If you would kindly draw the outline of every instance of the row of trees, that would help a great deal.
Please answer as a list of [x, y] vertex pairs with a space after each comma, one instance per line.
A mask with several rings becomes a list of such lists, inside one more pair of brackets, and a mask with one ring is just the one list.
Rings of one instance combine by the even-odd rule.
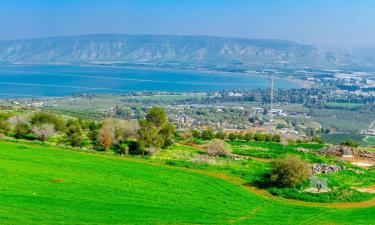
[[30, 114], [19, 115], [10, 113], [0, 113], [0, 134], [12, 136], [18, 139], [23, 139], [45, 141], [53, 139], [53, 141], [59, 144], [66, 144], [75, 147], [91, 146], [97, 150], [101, 150], [105, 151], [112, 148], [122, 154], [127, 154], [131, 151], [143, 154], [158, 148], [171, 146], [174, 139], [175, 127], [169, 122], [163, 108], [153, 107], [148, 112], [145, 118], [139, 121], [133, 120], [107, 119], [103, 121], [90, 121], [78, 119], [67, 119], [55, 114], [41, 111]]
[[193, 130], [191, 133], [191, 137], [206, 140], [218, 139], [234, 141], [235, 140], [256, 141], [278, 142], [281, 142], [281, 138], [280, 135], [276, 134], [265, 134], [257, 132], [255, 133], [250, 132], [244, 133], [230, 133], [228, 134], [222, 131], [215, 132], [215, 131], [209, 128], [201, 132], [201, 131], [197, 130]]

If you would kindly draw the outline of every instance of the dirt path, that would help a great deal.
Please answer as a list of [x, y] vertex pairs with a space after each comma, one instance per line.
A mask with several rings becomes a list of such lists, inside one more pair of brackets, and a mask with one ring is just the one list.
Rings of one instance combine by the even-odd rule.
[[[110, 159], [128, 161], [167, 168], [172, 169], [189, 172], [197, 173], [221, 179], [236, 185], [241, 186], [246, 190], [252, 193], [256, 194], [265, 198], [271, 200], [285, 204], [285, 203], [290, 204], [296, 205], [318, 207], [341, 208], [357, 208], [375, 206], [375, 197], [371, 200], [362, 202], [332, 203], [319, 203], [302, 201], [300, 200], [288, 199], [278, 196], [271, 195], [267, 190], [257, 188], [246, 184], [246, 182], [240, 178], [227, 175], [228, 174], [214, 172], [195, 169], [167, 165], [154, 162], [147, 161], [144, 159], [119, 157], [119, 156], [103, 154], [99, 154], [93, 151], [81, 151], [73, 149], [62, 148], [56, 147], [50, 147], [48, 148], [57, 151], [65, 150], [87, 155], [96, 155], [94, 156]], [[8, 142], [4, 143], [30, 147], [39, 147], [44, 148], [46, 147], [31, 145], [23, 144]]]

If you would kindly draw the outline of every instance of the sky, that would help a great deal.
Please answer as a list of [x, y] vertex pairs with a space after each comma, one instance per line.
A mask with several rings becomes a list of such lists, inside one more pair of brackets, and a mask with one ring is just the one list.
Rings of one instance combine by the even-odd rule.
[[375, 47], [375, 0], [0, 0], [0, 40], [22, 39], [29, 38], [109, 33], [114, 34], [162, 34], [185, 35], [204, 35], [255, 38], [278, 39], [285, 39], [318, 46], [341, 47]]

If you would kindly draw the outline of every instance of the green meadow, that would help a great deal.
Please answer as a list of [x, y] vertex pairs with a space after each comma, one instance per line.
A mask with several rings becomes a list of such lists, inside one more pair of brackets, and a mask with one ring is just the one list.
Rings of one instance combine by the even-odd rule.
[[0, 144], [0, 224], [7, 224], [358, 224], [375, 224], [375, 206], [345, 205], [338, 205], [306, 203], [263, 196], [229, 180], [194, 170], [162, 165], [145, 159], [135, 158], [126, 158], [95, 153], [13, 143], [1, 143]]

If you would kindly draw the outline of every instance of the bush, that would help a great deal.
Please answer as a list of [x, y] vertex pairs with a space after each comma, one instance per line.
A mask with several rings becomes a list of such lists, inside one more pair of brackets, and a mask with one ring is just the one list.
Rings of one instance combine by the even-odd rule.
[[281, 138], [280, 135], [276, 134], [274, 136], [273, 134], [272, 141], [275, 142], [281, 142]]
[[246, 141], [250, 141], [254, 139], [254, 134], [250, 132], [249, 132], [245, 134], [244, 138]]
[[254, 140], [257, 141], [265, 141], [266, 137], [265, 135], [260, 133], [256, 133], [254, 136]]
[[229, 140], [233, 141], [237, 139], [237, 135], [234, 133], [230, 133], [228, 137], [229, 139]]
[[324, 142], [321, 137], [315, 136], [311, 138], [311, 142], [314, 142], [319, 144], [323, 144]]
[[23, 138], [27, 138], [26, 137], [30, 132], [31, 134], [31, 128], [30, 124], [26, 123], [19, 123], [15, 126], [14, 130], [15, 136], [15, 138], [19, 139]]
[[215, 136], [215, 135], [212, 129], [209, 128], [205, 130], [202, 132], [202, 139], [205, 140], [212, 140]]
[[231, 153], [231, 149], [229, 145], [225, 142], [219, 139], [216, 139], [207, 144], [207, 149], [206, 151], [209, 156], [226, 156], [230, 154]]
[[311, 172], [311, 167], [306, 163], [298, 157], [290, 155], [283, 158], [279, 158], [272, 161], [272, 165], [270, 171], [270, 179], [273, 184], [277, 186], [284, 187], [294, 187], [299, 186], [310, 176]]
[[346, 139], [346, 141], [339, 144], [350, 147], [358, 147], [359, 145], [356, 141], [348, 139], [347, 141]]

